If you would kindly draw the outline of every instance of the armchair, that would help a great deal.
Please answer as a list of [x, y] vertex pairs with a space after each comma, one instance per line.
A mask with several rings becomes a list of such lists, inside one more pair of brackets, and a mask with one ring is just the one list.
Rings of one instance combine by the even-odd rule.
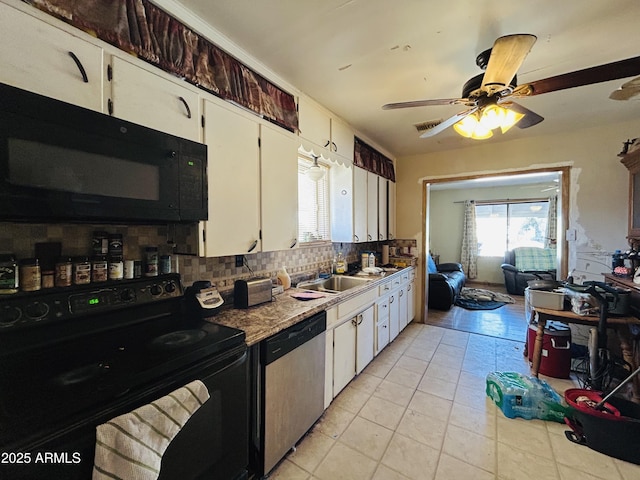
[[556, 253], [555, 249], [531, 247], [519, 247], [505, 253], [504, 263], [501, 266], [504, 276], [506, 289], [509, 294], [518, 295], [524, 295], [524, 291], [527, 287], [529, 281], [539, 279], [552, 280], [556, 280]]
[[466, 280], [466, 276], [463, 271], [462, 265], [458, 263], [445, 263], [437, 265], [433, 261], [430, 255], [428, 257], [428, 264], [429, 280], [428, 307], [439, 310], [449, 310], [455, 302], [463, 287]]

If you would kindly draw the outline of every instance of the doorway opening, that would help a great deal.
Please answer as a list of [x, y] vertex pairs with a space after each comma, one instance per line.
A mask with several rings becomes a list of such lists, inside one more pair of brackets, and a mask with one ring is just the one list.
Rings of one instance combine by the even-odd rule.
[[[460, 252], [464, 211], [464, 201], [471, 200], [485, 204], [510, 204], [527, 203], [526, 208], [536, 209], [544, 205], [551, 197], [555, 197], [557, 207], [556, 211], [554, 243], [557, 253], [557, 270], [559, 278], [566, 278], [568, 269], [568, 246], [565, 231], [568, 227], [569, 211], [570, 167], [566, 166], [522, 170], [516, 171], [456, 176], [423, 180], [423, 233], [424, 257], [431, 253], [442, 262], [460, 262]], [[490, 286], [504, 285], [504, 280], [500, 266], [503, 262], [504, 252], [497, 255], [495, 249], [485, 248], [490, 253], [479, 258], [476, 278], [467, 280]], [[429, 277], [425, 262], [421, 262], [423, 285], [422, 319], [426, 324], [429, 315], [428, 304]], [[546, 220], [536, 225], [524, 225], [534, 229], [540, 227]], [[517, 213], [512, 213], [513, 218], [512, 223], [517, 224]], [[512, 212], [519, 210], [512, 207]]]

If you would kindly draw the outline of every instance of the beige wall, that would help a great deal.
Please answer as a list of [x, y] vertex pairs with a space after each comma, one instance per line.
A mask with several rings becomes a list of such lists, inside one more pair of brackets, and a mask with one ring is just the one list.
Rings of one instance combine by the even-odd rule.
[[486, 142], [469, 140], [470, 148], [401, 158], [397, 162], [397, 233], [399, 238], [416, 238], [420, 252], [426, 248], [422, 241], [422, 205], [423, 201], [422, 182], [427, 179], [452, 177], [469, 174], [502, 173], [531, 168], [555, 166], [571, 166], [571, 188], [569, 202], [569, 228], [577, 230], [577, 240], [569, 243], [569, 272], [573, 270], [578, 280], [601, 279], [600, 274], [608, 269], [611, 251], [627, 247], [626, 240], [628, 207], [628, 174], [617, 155], [626, 139], [640, 137], [640, 117], [637, 121], [605, 126], [549, 136], [501, 142]]

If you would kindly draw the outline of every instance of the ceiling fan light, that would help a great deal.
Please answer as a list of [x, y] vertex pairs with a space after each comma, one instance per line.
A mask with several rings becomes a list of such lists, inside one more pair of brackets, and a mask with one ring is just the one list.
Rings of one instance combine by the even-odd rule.
[[525, 116], [523, 113], [517, 112], [513, 110], [505, 110], [505, 116], [502, 124], [500, 127], [503, 134], [506, 132], [517, 123]]
[[454, 130], [463, 137], [470, 138], [472, 137], [477, 125], [478, 125], [478, 121], [475, 115], [472, 114], [465, 117], [461, 120], [453, 125]]
[[471, 137], [472, 139], [479, 140], [485, 139], [489, 138], [493, 136], [493, 134], [492, 130], [487, 128], [483, 126], [481, 122], [479, 122]]
[[502, 126], [506, 115], [505, 109], [496, 105], [490, 105], [484, 109], [480, 120], [480, 124], [486, 129], [491, 130]]

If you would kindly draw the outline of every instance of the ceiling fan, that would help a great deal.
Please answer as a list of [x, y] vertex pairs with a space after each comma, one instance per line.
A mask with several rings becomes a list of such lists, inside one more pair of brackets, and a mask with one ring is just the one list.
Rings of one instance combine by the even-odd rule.
[[[537, 38], [534, 34], [514, 34], [500, 37], [495, 41], [493, 47], [479, 54], [476, 59], [476, 64], [485, 72], [472, 78], [464, 84], [461, 98], [437, 99], [390, 103], [383, 106], [384, 110], [439, 105], [466, 105], [467, 109], [435, 125], [420, 135], [421, 138], [431, 137], [451, 126], [463, 136], [479, 139], [492, 137], [492, 129], [501, 128], [503, 134], [515, 124], [520, 128], [527, 128], [544, 121], [543, 117], [513, 101], [515, 99], [628, 77], [640, 74], [640, 56], [576, 71], [531, 82], [518, 86], [516, 74]], [[625, 95], [636, 89], [635, 83], [628, 86]], [[621, 87], [623, 92], [626, 84]]]

